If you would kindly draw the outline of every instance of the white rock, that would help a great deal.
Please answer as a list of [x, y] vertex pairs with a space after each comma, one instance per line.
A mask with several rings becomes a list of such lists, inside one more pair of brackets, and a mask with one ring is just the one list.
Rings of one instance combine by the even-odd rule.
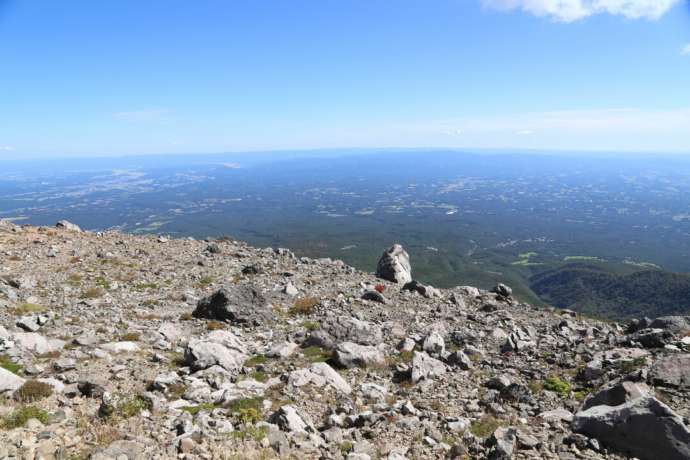
[[9, 371], [1, 367], [0, 368], [0, 393], [8, 391], [13, 391], [17, 389], [23, 385], [26, 380]]

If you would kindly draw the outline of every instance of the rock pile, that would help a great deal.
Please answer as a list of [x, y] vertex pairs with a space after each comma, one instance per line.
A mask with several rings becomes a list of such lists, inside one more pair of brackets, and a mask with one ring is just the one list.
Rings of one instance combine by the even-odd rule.
[[286, 249], [254, 248], [238, 241], [200, 241], [109, 232], [94, 234], [63, 223], [52, 229], [0, 224], [0, 458], [189, 459], [241, 458], [404, 459], [690, 459], [688, 421], [690, 414], [690, 317], [640, 318], [627, 326], [581, 317], [567, 311], [534, 308], [517, 300], [507, 285], [487, 291], [467, 286], [440, 290], [413, 280], [409, 257], [399, 244], [384, 252], [375, 274], [358, 271], [339, 261], [298, 257]]

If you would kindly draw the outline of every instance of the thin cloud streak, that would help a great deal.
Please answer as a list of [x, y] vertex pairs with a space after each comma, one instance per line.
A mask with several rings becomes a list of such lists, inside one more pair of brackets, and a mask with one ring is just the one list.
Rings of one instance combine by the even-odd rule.
[[509, 11], [518, 9], [540, 17], [546, 16], [561, 22], [574, 22], [598, 14], [606, 14], [622, 16], [628, 19], [640, 19], [655, 20], [659, 19], [682, 0], [481, 0], [481, 4], [485, 7], [498, 10]]

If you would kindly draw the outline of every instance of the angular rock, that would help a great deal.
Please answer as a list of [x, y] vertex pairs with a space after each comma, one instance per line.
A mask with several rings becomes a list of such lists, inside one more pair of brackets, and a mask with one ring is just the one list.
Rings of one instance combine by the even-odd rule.
[[279, 426], [281, 430], [291, 432], [308, 432], [306, 431], [314, 432], [315, 430], [312, 423], [308, 419], [305, 414], [300, 413], [294, 406], [286, 405], [281, 407], [270, 417], [270, 422]]
[[110, 352], [115, 353], [136, 352], [140, 350], [139, 346], [136, 342], [128, 341], [122, 341], [120, 342], [111, 342], [100, 345], [100, 348]]
[[15, 391], [25, 383], [25, 379], [1, 367], [0, 368], [0, 393], [11, 391]]
[[343, 393], [348, 394], [352, 393], [352, 388], [337, 371], [332, 368], [326, 363], [314, 363], [310, 368], [293, 371], [287, 376], [288, 384], [297, 387], [303, 386], [309, 384], [319, 387], [328, 385]]
[[361, 297], [364, 300], [368, 300], [377, 302], [383, 304], [387, 304], [388, 302], [387, 298], [382, 294], [377, 291], [373, 290], [368, 290], [363, 293]]
[[682, 354], [680, 355], [668, 355], [656, 361], [650, 371], [650, 375], [654, 384], [660, 386], [672, 387], [682, 389], [690, 389], [690, 354]]
[[373, 323], [346, 316], [338, 316], [334, 318], [327, 318], [322, 324], [323, 329], [338, 342], [345, 341], [349, 341], [364, 345], [379, 345], [383, 340], [383, 334], [380, 326]]
[[429, 356], [428, 354], [421, 352], [414, 352], [412, 363], [411, 379], [414, 384], [424, 379], [430, 379], [445, 374], [447, 370], [446, 365], [442, 362]]
[[498, 427], [489, 439], [489, 444], [491, 447], [488, 458], [491, 460], [511, 460], [515, 449], [517, 437], [516, 438], [517, 431], [513, 428]]
[[361, 367], [380, 366], [385, 364], [385, 357], [378, 347], [361, 345], [351, 342], [344, 342], [336, 346], [334, 354], [334, 361], [340, 366], [346, 368]]
[[240, 339], [229, 331], [219, 330], [210, 333], [205, 337], [201, 339], [191, 339], [185, 349], [184, 356], [186, 361], [194, 371], [210, 368], [212, 366], [217, 365], [230, 372], [238, 372], [241, 368], [247, 358], [247, 354], [246, 347]]
[[508, 298], [512, 297], [512, 289], [506, 285], [502, 283], [498, 283], [491, 291], [495, 293], [501, 297]]
[[440, 291], [432, 286], [426, 285], [414, 280], [405, 284], [402, 289], [418, 293], [424, 297], [429, 298], [440, 297]]
[[242, 325], [257, 326], [273, 320], [274, 315], [260, 291], [256, 288], [245, 285], [239, 285], [220, 289], [210, 296], [199, 301], [193, 313], [193, 317], [220, 320]]
[[594, 394], [586, 398], [582, 406], [581, 410], [585, 410], [595, 406], [603, 405], [612, 406], [617, 406], [644, 396], [648, 396], [652, 394], [651, 390], [643, 383], [636, 383], [627, 381], [621, 382], [612, 382], [602, 388]]

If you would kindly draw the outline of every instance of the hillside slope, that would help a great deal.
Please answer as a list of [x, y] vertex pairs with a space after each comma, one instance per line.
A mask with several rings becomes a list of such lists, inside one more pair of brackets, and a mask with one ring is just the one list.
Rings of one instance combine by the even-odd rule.
[[583, 264], [570, 264], [530, 277], [530, 287], [543, 301], [558, 307], [571, 309], [588, 314], [617, 318], [651, 317], [690, 313], [690, 275], [656, 270], [645, 270], [623, 275], [613, 273], [593, 265]]
[[[0, 222], [0, 458], [187, 459], [501, 459], [559, 459], [689, 458], [690, 433], [682, 417], [690, 417], [689, 319], [680, 317], [637, 323], [627, 332], [619, 325], [556, 310], [538, 309], [515, 300], [505, 285], [492, 292], [466, 287], [438, 290], [415, 283], [402, 286], [329, 259], [296, 258], [288, 249], [258, 249], [232, 239], [214, 242], [116, 233], [92, 234], [63, 223], [62, 228], [19, 227]], [[396, 273], [404, 264], [382, 265]], [[653, 436], [638, 435], [639, 425]], [[400, 247], [396, 257], [407, 256]]]

